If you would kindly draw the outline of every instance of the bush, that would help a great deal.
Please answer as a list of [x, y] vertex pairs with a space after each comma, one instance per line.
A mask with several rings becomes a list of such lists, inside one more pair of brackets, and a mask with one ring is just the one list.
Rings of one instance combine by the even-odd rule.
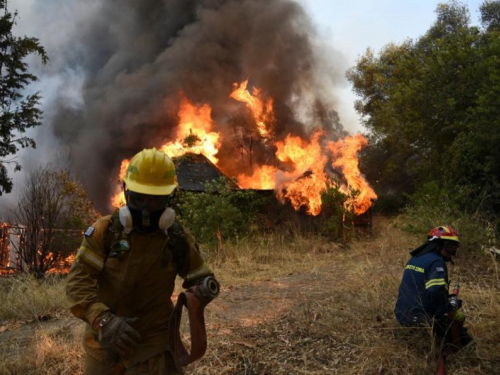
[[479, 209], [474, 211], [465, 209], [457, 203], [456, 195], [452, 198], [442, 189], [435, 183], [430, 183], [425, 185], [414, 194], [411, 198], [411, 204], [405, 210], [406, 223], [403, 227], [406, 231], [423, 236], [429, 232], [434, 227], [445, 224], [451, 225], [457, 229], [461, 243], [461, 248], [468, 252], [478, 252], [482, 249], [497, 245], [499, 238], [497, 228], [498, 223], [485, 217]]
[[321, 193], [322, 205], [322, 210], [323, 220], [321, 226], [321, 233], [330, 239], [335, 240], [341, 240], [344, 242], [348, 241], [352, 239], [353, 231], [354, 208], [352, 203], [360, 192], [351, 189], [348, 194], [343, 193], [339, 188], [339, 184], [336, 182], [327, 185], [327, 188]]
[[196, 236], [199, 241], [212, 247], [218, 242], [218, 236], [224, 239], [236, 239], [241, 236], [248, 234], [255, 221], [255, 217], [260, 207], [265, 204], [265, 200], [259, 196], [253, 191], [247, 190], [232, 190], [228, 188], [224, 178], [217, 182], [206, 184], [206, 192], [198, 193], [187, 192], [181, 193], [180, 199], [181, 215], [181, 222], [187, 226]]

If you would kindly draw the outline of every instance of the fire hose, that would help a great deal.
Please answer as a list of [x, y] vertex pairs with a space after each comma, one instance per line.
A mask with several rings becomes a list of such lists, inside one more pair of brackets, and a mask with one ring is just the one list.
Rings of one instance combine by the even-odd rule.
[[[455, 319], [456, 310], [459, 306], [458, 294], [460, 290], [460, 286], [457, 282], [449, 298], [449, 302], [455, 309], [449, 312], [450, 324], [450, 328], [451, 342], [455, 349], [455, 351], [461, 348], [461, 340], [460, 333], [461, 327], [459, 323]], [[438, 360], [437, 375], [446, 375], [446, 369], [445, 365], [446, 357], [452, 352], [446, 351], [442, 351]]]
[[[214, 277], [209, 276], [198, 285], [185, 291], [178, 296], [177, 302], [169, 321], [169, 339], [170, 349], [175, 362], [176, 369], [180, 375], [184, 374], [182, 367], [186, 366], [191, 363], [203, 357], [206, 351], [207, 345], [207, 338], [205, 325], [204, 312], [205, 307], [215, 298], [219, 295], [220, 289], [219, 283]], [[190, 329], [190, 333], [191, 349], [189, 354], [181, 339], [180, 327], [184, 306], [187, 310]]]

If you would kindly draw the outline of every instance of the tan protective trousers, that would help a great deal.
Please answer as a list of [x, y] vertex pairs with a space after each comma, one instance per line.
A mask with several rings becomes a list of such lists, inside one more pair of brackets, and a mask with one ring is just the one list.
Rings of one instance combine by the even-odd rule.
[[147, 360], [127, 369], [121, 361], [120, 361], [113, 365], [106, 364], [96, 360], [88, 355], [85, 358], [85, 368], [84, 375], [176, 375], [178, 374], [176, 370], [173, 358], [170, 352], [163, 352]]

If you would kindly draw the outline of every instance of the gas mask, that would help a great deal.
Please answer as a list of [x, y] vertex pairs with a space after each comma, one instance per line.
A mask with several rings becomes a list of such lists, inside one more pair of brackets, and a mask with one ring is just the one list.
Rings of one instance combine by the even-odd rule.
[[133, 228], [142, 233], [150, 233], [156, 231], [157, 229], [166, 230], [172, 225], [175, 220], [175, 211], [171, 208], [167, 208], [168, 196], [156, 195], [147, 195], [134, 192], [127, 190], [125, 193], [127, 204], [119, 209], [119, 213], [120, 221], [128, 234]]

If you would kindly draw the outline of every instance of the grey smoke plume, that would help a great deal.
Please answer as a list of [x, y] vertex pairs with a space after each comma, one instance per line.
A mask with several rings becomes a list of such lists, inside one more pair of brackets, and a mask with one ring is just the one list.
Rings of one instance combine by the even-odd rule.
[[[229, 98], [234, 83], [247, 79], [265, 95], [274, 98], [277, 138], [283, 138], [288, 134], [306, 136], [310, 126], [330, 127], [332, 131], [342, 130], [331, 109], [334, 102], [331, 91], [344, 70], [335, 67], [335, 60], [341, 60], [340, 55], [319, 47], [311, 21], [299, 4], [292, 0], [140, 0], [47, 0], [41, 5], [32, 4], [34, 13], [51, 27], [39, 37], [48, 50], [52, 62], [42, 69], [42, 82], [51, 82], [49, 77], [58, 77], [57, 91], [44, 102], [45, 117], [59, 143], [70, 148], [73, 170], [84, 183], [91, 198], [102, 213], [108, 209], [110, 195], [116, 186], [116, 176], [122, 159], [129, 158], [145, 147], [158, 146], [171, 140], [178, 120], [177, 115], [180, 91], [195, 104], [209, 104], [213, 109], [213, 116], [225, 136], [220, 155], [235, 153], [230, 142], [237, 110], [242, 105]], [[232, 173], [245, 168], [223, 163], [222, 167]]]

